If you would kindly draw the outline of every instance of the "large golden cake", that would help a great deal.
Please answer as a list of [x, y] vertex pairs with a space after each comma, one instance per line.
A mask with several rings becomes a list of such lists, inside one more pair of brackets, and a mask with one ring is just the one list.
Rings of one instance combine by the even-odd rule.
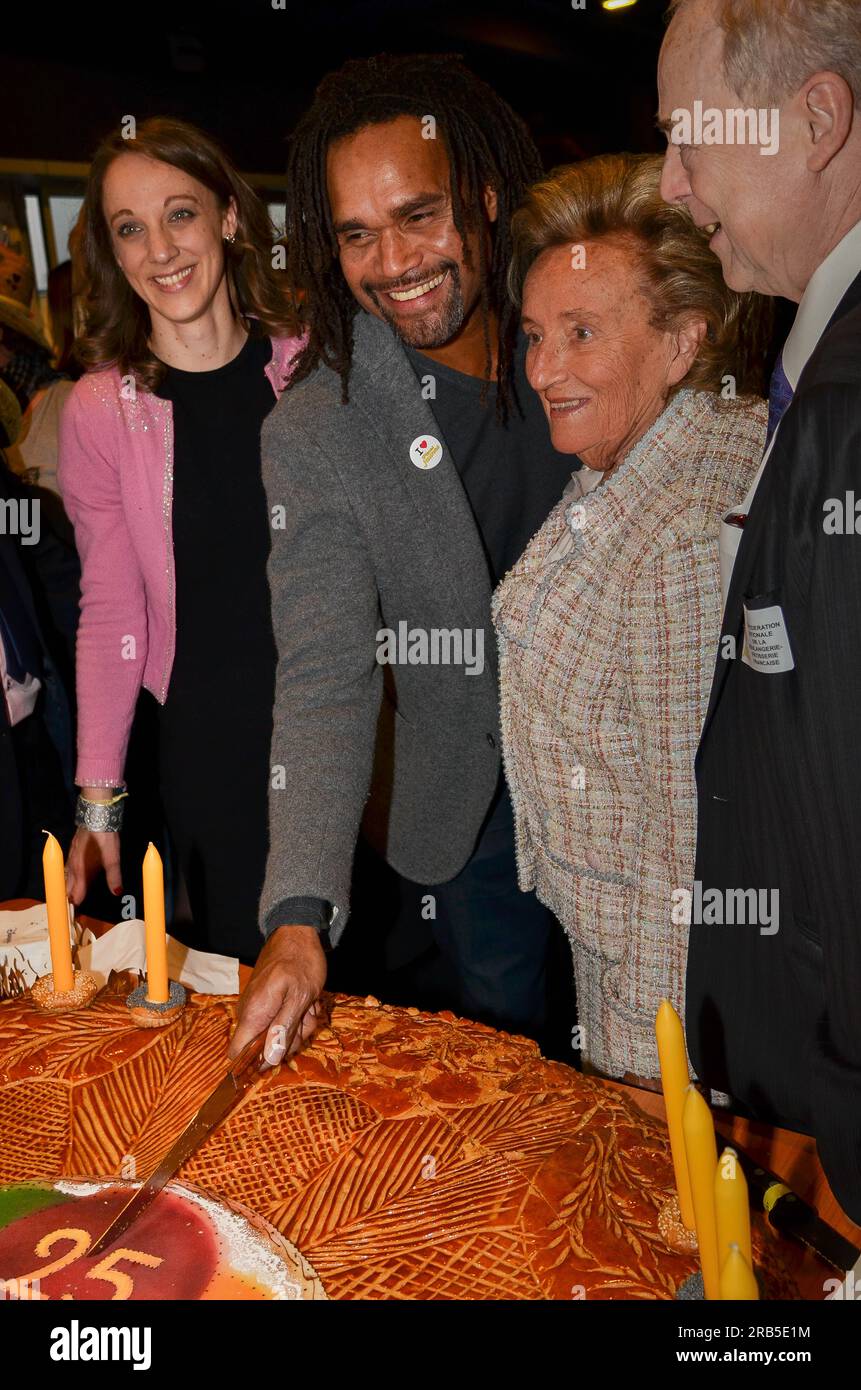
[[[612, 1087], [542, 1058], [534, 1044], [461, 1019], [325, 995], [329, 1019], [310, 1047], [260, 1081], [177, 1174], [192, 1189], [254, 1214], [287, 1239], [331, 1298], [404, 1299], [669, 1299], [696, 1266], [694, 1257], [673, 1252], [659, 1234], [658, 1215], [674, 1185], [666, 1131]], [[225, 1071], [225, 1051], [237, 1008], [235, 998], [194, 995], [178, 1020], [161, 1031], [136, 1028], [121, 997], [106, 991], [93, 1006], [75, 1014], [45, 1017], [25, 997], [0, 1003], [0, 1182], [146, 1178]], [[754, 1253], [768, 1297], [798, 1297], [777, 1240], [755, 1229]]]

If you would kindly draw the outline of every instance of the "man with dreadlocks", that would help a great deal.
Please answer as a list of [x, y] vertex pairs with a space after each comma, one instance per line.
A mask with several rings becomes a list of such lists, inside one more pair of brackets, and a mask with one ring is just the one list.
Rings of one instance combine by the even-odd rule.
[[551, 448], [541, 403], [525, 383], [523, 343], [505, 293], [512, 211], [542, 168], [525, 126], [503, 100], [451, 55], [384, 56], [352, 62], [324, 79], [293, 137], [287, 176], [286, 241], [290, 282], [303, 293], [309, 335], [284, 398], [263, 429], [264, 477], [271, 509], [284, 523], [274, 531], [269, 573], [279, 658], [274, 716], [269, 860], [259, 913], [265, 943], [243, 1004], [232, 1053], [271, 1023], [267, 1056], [274, 1062], [312, 1033], [326, 972], [323, 943], [337, 944], [349, 912], [350, 873], [359, 830], [401, 876], [402, 897], [432, 921], [434, 939], [456, 972], [459, 1012], [518, 1031], [540, 1031], [545, 1008], [546, 962], [554, 921], [532, 895], [517, 891], [512, 810], [500, 768], [496, 662], [489, 605], [492, 586], [506, 573], [562, 494], [572, 461]]

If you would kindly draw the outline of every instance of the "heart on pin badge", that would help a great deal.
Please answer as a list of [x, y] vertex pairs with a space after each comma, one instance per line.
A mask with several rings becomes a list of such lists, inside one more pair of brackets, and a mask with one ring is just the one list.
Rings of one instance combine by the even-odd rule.
[[426, 470], [436, 467], [442, 457], [442, 447], [438, 439], [430, 435], [416, 437], [410, 447], [410, 458], [416, 467]]

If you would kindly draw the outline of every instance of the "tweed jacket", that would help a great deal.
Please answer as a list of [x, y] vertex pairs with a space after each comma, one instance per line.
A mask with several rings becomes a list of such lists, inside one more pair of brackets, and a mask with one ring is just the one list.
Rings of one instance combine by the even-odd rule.
[[[263, 426], [263, 476], [270, 508], [283, 507], [284, 525], [273, 531], [269, 568], [274, 633], [278, 649], [269, 800], [270, 850], [258, 917], [264, 934], [288, 918], [283, 905], [294, 897], [315, 897], [331, 904], [330, 937], [335, 945], [347, 921], [352, 863], [359, 827], [400, 874], [424, 884], [448, 881], [470, 857], [500, 773], [496, 658], [490, 610], [491, 581], [481, 539], [449, 445], [396, 334], [384, 322], [361, 310], [356, 316], [348, 403], [343, 403], [340, 375], [323, 365], [286, 392]], [[456, 662], [434, 663], [414, 656], [379, 664], [380, 630], [399, 633], [402, 623], [409, 632], [481, 633], [485, 660], [473, 674]], [[417, 447], [427, 436], [440, 445], [416, 465]]]
[[588, 1039], [587, 1057], [600, 1071], [658, 1075], [653, 1029], [656, 1007], [664, 995], [682, 1010], [687, 928], [674, 911], [673, 892], [693, 886], [696, 818], [694, 757], [707, 705], [720, 622], [719, 527], [722, 515], [745, 494], [763, 448], [767, 414], [764, 403], [723, 401], [708, 392], [680, 391], [605, 483], [580, 499], [563, 498], [495, 593], [494, 611], [499, 647], [504, 760], [516, 814], [519, 881], [524, 891], [533, 887], [564, 925], [573, 946], [578, 994], [582, 989], [578, 964], [592, 971], [590, 986], [601, 998], [602, 1037]]

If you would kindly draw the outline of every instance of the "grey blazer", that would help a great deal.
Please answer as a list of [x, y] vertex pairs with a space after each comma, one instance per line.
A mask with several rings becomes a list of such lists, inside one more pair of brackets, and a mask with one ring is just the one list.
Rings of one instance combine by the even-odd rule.
[[[491, 582], [480, 536], [448, 445], [394, 332], [379, 319], [360, 310], [355, 321], [349, 404], [342, 404], [340, 377], [325, 365], [283, 395], [262, 428], [263, 475], [273, 527], [268, 571], [278, 657], [270, 781], [270, 848], [258, 919], [265, 930], [278, 920], [284, 899], [311, 895], [332, 903], [331, 940], [336, 942], [347, 922], [353, 852], [360, 827], [396, 870], [417, 882], [445, 882], [457, 874], [470, 856], [498, 779], [500, 764], [496, 656], [490, 612]], [[411, 630], [483, 630], [484, 668], [472, 675], [465, 664], [377, 664], [378, 632], [405, 622]], [[442, 458], [430, 469], [413, 464], [410, 447], [428, 433], [441, 442]]]

